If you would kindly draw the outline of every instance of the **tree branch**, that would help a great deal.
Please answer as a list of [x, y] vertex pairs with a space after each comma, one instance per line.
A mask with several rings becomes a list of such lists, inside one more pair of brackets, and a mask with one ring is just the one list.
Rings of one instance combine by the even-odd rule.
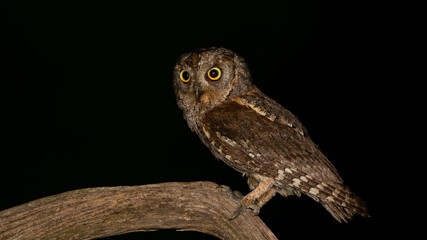
[[173, 182], [138, 186], [102, 187], [76, 190], [40, 199], [21, 205], [0, 212], [0, 239], [90, 239], [140, 231], [148, 231], [162, 229], [176, 229], [182, 231], [197, 231], [209, 234], [222, 239], [277, 239], [264, 223], [259, 218], [248, 211], [243, 212], [240, 216], [233, 220], [229, 220], [238, 206], [239, 201], [233, 197], [229, 188], [210, 182], [197, 182], [181, 183]]

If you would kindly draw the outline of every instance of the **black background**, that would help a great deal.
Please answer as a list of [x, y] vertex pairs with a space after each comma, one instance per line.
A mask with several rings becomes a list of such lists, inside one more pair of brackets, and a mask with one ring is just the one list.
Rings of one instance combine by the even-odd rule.
[[[245, 178], [213, 157], [208, 150], [188, 128], [175, 102], [172, 86], [172, 72], [175, 60], [183, 53], [200, 47], [224, 46], [237, 52], [248, 61], [256, 86], [297, 115], [307, 128], [311, 136], [337, 168], [348, 186], [367, 202], [371, 217], [367, 219], [358, 216], [348, 224], [339, 224], [317, 203], [306, 197], [275, 197], [262, 209], [260, 216], [279, 239], [305, 238], [358, 239], [393, 237], [404, 239], [417, 232], [423, 214], [420, 208], [421, 198], [407, 189], [418, 176], [412, 169], [402, 167], [395, 162], [400, 147], [399, 131], [406, 131], [405, 123], [400, 109], [390, 97], [400, 97], [391, 92], [391, 79], [400, 73], [390, 63], [397, 52], [396, 40], [389, 36], [390, 26], [398, 22], [387, 16], [387, 6], [378, 7], [369, 2], [325, 1], [253, 1], [169, 2], [127, 1], [105, 2], [49, 1], [25, 3], [10, 1], [2, 9], [2, 57], [5, 61], [1, 71], [2, 91], [6, 97], [4, 111], [6, 144], [1, 163], [0, 189], [0, 210], [50, 195], [81, 188], [107, 186], [138, 185], [174, 181], [211, 181], [229, 186], [246, 194], [248, 190]], [[207, 235], [191, 232], [185, 233], [170, 231], [128, 234], [107, 239], [214, 239]], [[411, 158], [403, 158], [406, 163], [411, 164]]]

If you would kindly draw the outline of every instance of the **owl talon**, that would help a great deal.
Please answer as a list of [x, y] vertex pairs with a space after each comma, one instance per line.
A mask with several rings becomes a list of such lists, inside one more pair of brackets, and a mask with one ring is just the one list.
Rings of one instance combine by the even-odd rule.
[[233, 215], [230, 219], [231, 220], [235, 219], [237, 217], [245, 210], [246, 210], [246, 206], [242, 205], [239, 205], [239, 206], [236, 210]]
[[254, 204], [250, 204], [252, 205], [247, 206], [247, 208], [252, 210], [252, 212], [254, 215], [258, 215], [260, 211], [260, 207]]
[[233, 215], [230, 219], [231, 220], [235, 219], [237, 217], [243, 212], [247, 209], [251, 209], [253, 214], [256, 215], [258, 215], [260, 211], [260, 207], [254, 204], [251, 204], [247, 206], [243, 204], [240, 204], [238, 208], [236, 210]]
[[225, 191], [227, 194], [228, 195], [234, 200], [238, 202], [240, 202], [242, 200], [243, 196], [239, 191], [235, 190], [234, 191], [228, 186], [224, 185], [220, 185], [217, 187], [221, 187], [223, 191]]
[[236, 190], [234, 190], [233, 192], [233, 196], [234, 195], [237, 200], [238, 198], [238, 201], [241, 201], [243, 199], [244, 195], [240, 192]]

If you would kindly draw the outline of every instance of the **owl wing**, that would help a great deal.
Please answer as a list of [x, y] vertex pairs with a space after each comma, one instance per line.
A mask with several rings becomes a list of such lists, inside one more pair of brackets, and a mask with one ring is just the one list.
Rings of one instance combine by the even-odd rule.
[[[356, 213], [369, 217], [365, 203], [345, 186], [337, 171], [326, 157], [307, 135], [302, 125], [295, 116], [278, 104], [264, 95], [262, 99], [246, 95], [234, 99], [214, 108], [205, 114], [201, 122], [202, 140], [211, 150], [214, 155], [236, 170], [256, 179], [269, 178], [279, 187], [279, 193], [285, 196], [302, 192], [320, 203], [339, 221], [347, 221]], [[250, 95], [260, 94], [255, 92]], [[264, 100], [258, 104], [258, 100]]]
[[244, 96], [236, 98], [217, 107], [208, 112], [202, 120], [202, 126], [204, 133], [209, 139], [205, 139], [205, 143], [210, 146], [213, 153], [227, 164], [239, 171], [250, 175], [254, 173], [273, 178], [286, 181], [287, 172], [302, 176], [308, 176], [319, 181], [336, 182], [342, 182], [338, 172], [326, 157], [308, 136], [305, 129], [295, 116], [276, 102], [258, 91], [253, 91]]

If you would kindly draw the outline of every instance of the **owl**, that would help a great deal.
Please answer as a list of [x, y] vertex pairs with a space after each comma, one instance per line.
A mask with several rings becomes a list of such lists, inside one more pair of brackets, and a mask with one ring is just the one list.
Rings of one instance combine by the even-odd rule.
[[347, 222], [356, 213], [367, 217], [368, 213], [364, 202], [345, 186], [342, 179], [333, 165], [310, 138], [305, 128], [296, 116], [259, 90], [252, 82], [250, 72], [243, 58], [234, 52], [224, 48], [211, 47], [195, 50], [179, 57], [175, 66], [173, 83], [177, 104], [182, 111], [190, 129], [198, 135], [203, 143], [208, 147], [214, 156], [248, 178], [248, 184], [251, 192], [242, 198], [240, 206], [236, 211], [235, 216], [245, 209], [250, 209], [256, 214], [277, 193], [285, 197], [292, 195], [300, 196], [304, 194], [318, 202], [337, 220]]

